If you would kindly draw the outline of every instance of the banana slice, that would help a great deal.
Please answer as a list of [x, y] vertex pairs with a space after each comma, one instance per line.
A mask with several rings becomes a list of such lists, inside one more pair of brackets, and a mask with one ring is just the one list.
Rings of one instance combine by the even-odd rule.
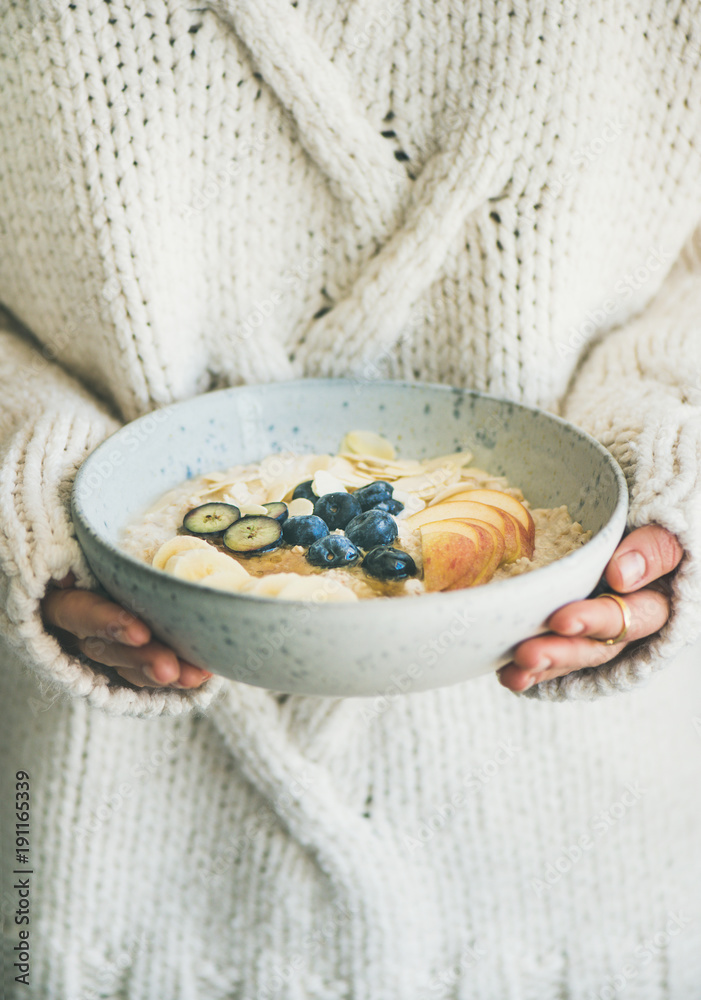
[[317, 575], [309, 576], [304, 576], [297, 574], [290, 574], [291, 579], [282, 587], [278, 595], [281, 598], [291, 600], [305, 600], [307, 601], [315, 599], [315, 595], [322, 592], [321, 582]]
[[318, 575], [306, 576], [290, 574], [296, 578], [287, 582], [277, 595], [280, 599], [310, 601], [320, 603], [342, 601], [354, 601], [358, 599], [354, 591], [336, 581], [327, 578], [322, 580]]
[[252, 578], [240, 564], [232, 560], [230, 561], [239, 569], [235, 571], [229, 569], [225, 570], [219, 570], [203, 578], [203, 582], [206, 586], [228, 591], [237, 592], [241, 592], [245, 584]]
[[249, 581], [243, 586], [242, 592], [261, 596], [278, 597], [287, 583], [299, 577], [299, 574], [281, 572], [262, 577], [251, 577]]
[[181, 579], [192, 581], [199, 581], [217, 572], [237, 572], [233, 568], [235, 560], [210, 546], [206, 550], [194, 549], [171, 556], [164, 567], [165, 571]]
[[394, 460], [396, 453], [394, 447], [388, 439], [376, 433], [369, 431], [353, 431], [346, 434], [341, 445], [341, 451], [348, 451], [352, 453], [367, 455], [386, 460]]
[[211, 549], [210, 544], [204, 539], [192, 536], [186, 536], [184, 535], [175, 537], [162, 544], [153, 557], [152, 564], [157, 569], [164, 569], [169, 559], [177, 554], [181, 554], [188, 550], [197, 549]]

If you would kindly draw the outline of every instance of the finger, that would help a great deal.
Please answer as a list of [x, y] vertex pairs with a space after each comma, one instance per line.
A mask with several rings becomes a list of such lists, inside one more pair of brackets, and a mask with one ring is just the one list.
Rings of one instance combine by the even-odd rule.
[[625, 593], [638, 589], [674, 570], [683, 557], [683, 549], [675, 536], [659, 525], [647, 525], [635, 530], [625, 537], [616, 550], [605, 571], [605, 579], [614, 590]]
[[49, 591], [42, 603], [46, 623], [62, 629], [82, 639], [91, 636], [97, 636], [135, 646], [140, 646], [150, 641], [151, 633], [147, 626], [124, 608], [90, 591], [77, 589]]
[[142, 670], [137, 668], [133, 669], [121, 667], [117, 667], [116, 671], [120, 677], [137, 687], [142, 688], [146, 687], [151, 688], [165, 686], [157, 684], [145, 677]]
[[211, 672], [204, 670], [184, 661], [180, 660], [180, 674], [177, 681], [173, 686], [185, 689], [188, 689], [200, 687], [205, 681], [213, 676]]
[[80, 640], [78, 645], [81, 652], [96, 662], [110, 667], [140, 670], [146, 680], [158, 685], [167, 685], [179, 680], [180, 664], [174, 652], [167, 647], [153, 641], [141, 647], [133, 647], [117, 642], [90, 636]]
[[[666, 596], [654, 590], [642, 590], [625, 597], [631, 613], [631, 624], [624, 641], [609, 646], [593, 640], [615, 637], [622, 629], [622, 612], [611, 599], [602, 598], [570, 605], [551, 616], [551, 622], [560, 630], [565, 629], [565, 634], [537, 636], [522, 643], [514, 651], [514, 660], [499, 672], [500, 683], [514, 691], [523, 691], [537, 683], [587, 667], [597, 666], [614, 658], [628, 643], [654, 634], [665, 624], [669, 615], [669, 602]], [[584, 630], [576, 634], [567, 630], [575, 622], [584, 624]], [[603, 604], [611, 605], [612, 611], [604, 608]]]
[[[620, 633], [624, 625], [623, 612], [614, 600], [601, 596], [596, 598], [571, 603], [559, 609], [548, 619], [547, 624], [550, 631], [566, 637], [584, 636], [599, 639], [606, 639], [614, 637]], [[633, 596], [626, 596], [626, 602], [631, 609], [634, 604]]]
[[[167, 686], [181, 689], [194, 689], [200, 687], [212, 674], [181, 661], [179, 679]], [[151, 679], [147, 678], [141, 669], [122, 668], [116, 668], [118, 674], [130, 683], [138, 687], [160, 687], [164, 685], [154, 683]]]

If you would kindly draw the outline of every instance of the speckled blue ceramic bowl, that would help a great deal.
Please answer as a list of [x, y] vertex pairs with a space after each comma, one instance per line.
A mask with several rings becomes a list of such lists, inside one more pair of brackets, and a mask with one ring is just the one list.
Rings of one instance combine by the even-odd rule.
[[[167, 408], [129, 424], [106, 441], [87, 459], [76, 477], [72, 503], [77, 536], [97, 579], [111, 595], [146, 621], [157, 636], [191, 662], [228, 677], [281, 692], [331, 696], [375, 696], [399, 690], [417, 690], [449, 685], [496, 669], [506, 661], [513, 646], [535, 632], [557, 607], [590, 594], [624, 531], [628, 496], [621, 470], [603, 446], [573, 426], [542, 411], [473, 392], [431, 385], [343, 380], [312, 380], [221, 390]], [[567, 504], [572, 517], [594, 533], [591, 540], [564, 559], [523, 575], [467, 590], [348, 603], [314, 604], [227, 593], [175, 578], [121, 552], [118, 541], [124, 526], [167, 490], [191, 476], [284, 451], [336, 452], [345, 433], [353, 428], [380, 431], [397, 445], [399, 456], [427, 458], [462, 448], [473, 452], [475, 464], [510, 479], [536, 508]]]

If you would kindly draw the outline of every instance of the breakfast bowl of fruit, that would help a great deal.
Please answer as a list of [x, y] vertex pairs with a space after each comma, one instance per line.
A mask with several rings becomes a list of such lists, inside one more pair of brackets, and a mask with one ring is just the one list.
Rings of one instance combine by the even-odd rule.
[[71, 507], [77, 538], [99, 583], [116, 600], [148, 623], [155, 635], [191, 663], [232, 679], [280, 692], [324, 696], [376, 696], [393, 687], [408, 691], [447, 686], [496, 669], [508, 661], [513, 646], [541, 630], [552, 611], [593, 591], [625, 528], [628, 495], [622, 471], [609, 453], [585, 432], [544, 411], [472, 391], [427, 384], [329, 379], [300, 381], [220, 390], [158, 410], [123, 427], [90, 455], [75, 477]]

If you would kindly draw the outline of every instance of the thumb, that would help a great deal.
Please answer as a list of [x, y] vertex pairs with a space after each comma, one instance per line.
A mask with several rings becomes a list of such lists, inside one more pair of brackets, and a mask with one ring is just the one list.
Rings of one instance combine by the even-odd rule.
[[610, 586], [617, 591], [626, 593], [639, 589], [673, 571], [679, 563], [684, 553], [681, 545], [674, 535], [659, 525], [651, 524], [634, 530], [623, 539], [606, 568], [605, 577]]

